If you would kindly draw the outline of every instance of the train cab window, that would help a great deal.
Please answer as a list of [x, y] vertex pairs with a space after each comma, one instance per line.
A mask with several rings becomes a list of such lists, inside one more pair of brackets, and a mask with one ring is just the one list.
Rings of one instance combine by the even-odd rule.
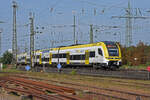
[[89, 57], [95, 57], [95, 51], [91, 51], [89, 55]]
[[102, 56], [103, 56], [102, 50], [99, 48], [98, 50], [98, 54]]

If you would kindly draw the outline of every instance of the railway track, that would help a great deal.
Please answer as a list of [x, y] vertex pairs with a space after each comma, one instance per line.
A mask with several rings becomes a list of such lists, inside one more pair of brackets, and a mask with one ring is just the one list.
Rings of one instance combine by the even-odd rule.
[[[102, 78], [97, 77], [97, 81], [102, 82], [103, 81], [114, 82], [118, 84], [118, 85], [129, 86], [135, 87], [146, 88], [150, 88], [150, 83], [146, 83], [136, 82], [129, 82], [125, 79], [126, 80], [120, 80], [116, 79], [118, 80], [114, 79], [109, 79], [107, 78], [108, 79], [104, 78], [100, 77]], [[90, 80], [93, 78], [91, 77], [86, 77], [86, 79]], [[75, 79], [78, 80], [84, 80], [82, 79]]]
[[[131, 86], [136, 87], [134, 86], [138, 87], [137, 86], [141, 88], [150, 88], [150, 84], [146, 83], [136, 82], [129, 82], [125, 80], [120, 80], [112, 79], [108, 79], [104, 78], [106, 79], [101, 78], [101, 80], [98, 76], [97, 79], [98, 81], [102, 81], [115, 82], [118, 84], [126, 86]], [[11, 74], [10, 73], [10, 72], [0, 72], [1, 73]], [[92, 79], [92, 77], [89, 78], [88, 76], [88, 79]], [[36, 80], [41, 80], [39, 78]], [[79, 80], [83, 80], [81, 79], [76, 79]], [[21, 74], [23, 73], [19, 73], [17, 74]], [[56, 69], [55, 72], [57, 73]], [[87, 77], [86, 78], [87, 80]], [[35, 78], [34, 77], [34, 79], [35, 79]]]
[[0, 77], [0, 85], [1, 89], [3, 89], [9, 93], [16, 93], [20, 95], [24, 95], [31, 96], [35, 99], [42, 100], [85, 100], [80, 98], [75, 95], [75, 90], [70, 88], [67, 88], [62, 86], [58, 86], [50, 84], [45, 83], [40, 81], [31, 80], [19, 77], [15, 77], [10, 76], [6, 77]]
[[[98, 95], [104, 96], [109, 98], [113, 98], [115, 100], [137, 100], [135, 99], [140, 98], [140, 100], [148, 100], [150, 99], [150, 95], [148, 94], [143, 94], [131, 92], [124, 91], [113, 89], [98, 87], [92, 86], [81, 84], [72, 83], [57, 81], [51, 80], [47, 80], [39, 78], [30, 77], [22, 76], [18, 76], [21, 77], [34, 80], [47, 81], [48, 81], [55, 84], [58, 83], [62, 85], [64, 85], [72, 89], [73, 89], [84, 92], [84, 90], [86, 94], [95, 95], [100, 96]], [[142, 84], [142, 85], [144, 84], [140, 83], [138, 84]], [[150, 87], [150, 84], [146, 84], [149, 85]], [[113, 81], [112, 79], [111, 81]]]
[[[85, 68], [81, 69], [77, 68], [76, 69], [72, 68], [63, 68], [61, 72], [62, 73], [69, 74], [73, 71], [77, 72], [76, 73], [76, 74], [89, 76], [93, 76], [97, 77], [101, 76], [106, 77], [113, 77], [120, 78], [133, 79], [148, 80], [148, 72], [145, 70], [122, 70], [112, 71], [98, 70], [94, 70], [90, 68]], [[54, 73], [58, 73], [58, 69], [57, 68], [45, 67], [44, 71], [50, 73], [48, 72]], [[38, 72], [44, 69], [41, 67], [36, 67], [38, 68], [34, 69], [34, 71], [38, 71]]]

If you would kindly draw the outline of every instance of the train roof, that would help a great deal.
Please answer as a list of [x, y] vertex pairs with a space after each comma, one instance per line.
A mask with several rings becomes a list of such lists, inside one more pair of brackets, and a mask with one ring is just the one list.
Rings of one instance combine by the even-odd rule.
[[54, 51], [59, 49], [63, 50], [68, 49], [80, 48], [94, 46], [99, 46], [103, 44], [110, 45], [114, 45], [117, 43], [113, 41], [100, 41], [102, 42], [98, 42], [89, 44], [80, 44], [65, 46], [60, 46], [55, 48], [43, 49], [34, 51], [37, 52], [41, 52], [45, 53], [46, 52], [53, 51], [54, 49]]
[[63, 50], [68, 49], [80, 48], [87, 47], [95, 46], [99, 46], [103, 44], [109, 45], [113, 45], [117, 43], [116, 42], [110, 41], [101, 41], [103, 42], [99, 42], [88, 44], [80, 44], [67, 46], [59, 47], [55, 48], [51, 48], [50, 50], [54, 50], [54, 51], [59, 49]]

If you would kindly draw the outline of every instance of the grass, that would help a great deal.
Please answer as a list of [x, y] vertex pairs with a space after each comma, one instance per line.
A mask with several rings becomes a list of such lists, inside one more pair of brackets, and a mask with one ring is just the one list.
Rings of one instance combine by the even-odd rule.
[[[64, 73], [59, 74], [55, 73], [49, 73], [35, 72], [19, 71], [15, 69], [4, 69], [3, 72], [10, 72], [16, 74], [24, 74], [28, 76], [44, 79], [45, 79], [49, 80], [48, 79], [56, 81], [63, 82], [79, 84], [83, 84], [83, 85], [99, 87], [106, 88], [122, 90], [134, 92], [139, 91], [145, 93], [149, 93], [150, 91], [150, 89], [148, 88], [142, 88], [135, 84], [135, 86], [130, 86], [122, 85], [117, 82], [111, 81], [110, 80], [122, 81], [123, 82], [128, 82], [128, 84], [133, 84], [135, 82], [141, 83], [150, 84], [150, 81], [148, 80], [139, 80], [123, 79], [117, 78], [103, 77], [99, 77], [85, 76], [77, 75], [75, 70], [71, 71], [73, 72], [68, 75], [69, 74], [62, 74]], [[82, 97], [84, 95], [81, 93], [78, 94]], [[57, 83], [52, 83], [55, 84]]]
[[147, 70], [147, 67], [149, 67], [145, 65], [133, 66], [124, 65], [119, 68], [121, 69], [129, 69], [142, 70]]
[[71, 71], [70, 74], [72, 75], [76, 75], [77, 73], [77, 71], [75, 69]]
[[131, 83], [134, 82], [145, 83], [149, 83], [150, 81], [138, 80], [121, 79], [116, 78], [112, 78], [98, 77], [93, 77], [85, 76], [75, 75], [71, 76], [73, 75], [60, 74], [46, 73], [40, 74], [42, 73], [38, 73], [32, 72], [34, 73], [28, 72], [28, 75], [31, 76], [37, 77], [40, 78], [38, 77], [45, 79], [55, 80], [57, 81], [68, 82], [81, 84], [86, 85], [93, 86], [93, 85], [98, 87], [109, 88], [115, 88], [115, 87], [123, 89], [128, 89], [130, 91], [134, 90], [145, 91], [150, 92], [150, 90], [147, 88], [142, 88], [138, 86], [135, 85], [134, 87], [132, 86], [124, 86], [117, 83], [118, 82], [108, 81], [109, 80], [119, 80]]
[[14, 69], [4, 69], [0, 72], [7, 72], [10, 73], [8, 72], [13, 73], [26, 73], [24, 71], [20, 71], [13, 68]]

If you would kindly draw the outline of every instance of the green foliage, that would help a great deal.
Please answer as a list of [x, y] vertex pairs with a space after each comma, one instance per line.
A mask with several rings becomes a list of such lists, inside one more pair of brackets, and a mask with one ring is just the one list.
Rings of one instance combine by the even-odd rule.
[[69, 73], [72, 75], [76, 75], [77, 73], [77, 71], [75, 70], [73, 70]]
[[150, 66], [150, 62], [149, 60], [146, 64], [146, 66]]
[[7, 51], [3, 54], [3, 55], [1, 59], [1, 62], [4, 64], [11, 64], [13, 55], [11, 55], [13, 54]]
[[7, 68], [8, 66], [4, 64], [3, 65], [3, 69]]
[[146, 65], [150, 65], [150, 46], [145, 44], [144, 43], [140, 41], [136, 46], [126, 47], [128, 48], [124, 47], [121, 47], [122, 55], [122, 64], [124, 65], [133, 66]]
[[148, 66], [144, 65], [133, 66], [124, 65], [119, 68], [121, 69], [135, 69], [139, 70], [137, 69], [142, 70], [140, 69], [144, 70], [148, 68], [146, 67]]

